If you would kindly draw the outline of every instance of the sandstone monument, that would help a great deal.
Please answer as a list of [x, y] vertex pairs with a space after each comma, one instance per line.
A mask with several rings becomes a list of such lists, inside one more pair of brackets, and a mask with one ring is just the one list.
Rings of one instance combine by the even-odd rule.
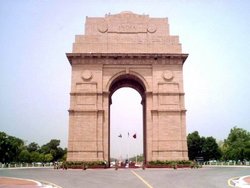
[[143, 148], [145, 161], [162, 160], [187, 160], [186, 120], [186, 110], [184, 104], [183, 77], [183, 65], [188, 55], [183, 53], [181, 47], [178, 36], [170, 36], [169, 31], [168, 18], [152, 18], [147, 15], [140, 15], [130, 12], [122, 12], [118, 14], [109, 14], [104, 17], [86, 17], [85, 31], [85, 35], [76, 35], [72, 53], [66, 53], [67, 57], [72, 67], [72, 77], [70, 98], [68, 152], [67, 161], [95, 161], [110, 160], [110, 114], [111, 96], [118, 89], [124, 87], [131, 87], [138, 91], [142, 97], [143, 113]]

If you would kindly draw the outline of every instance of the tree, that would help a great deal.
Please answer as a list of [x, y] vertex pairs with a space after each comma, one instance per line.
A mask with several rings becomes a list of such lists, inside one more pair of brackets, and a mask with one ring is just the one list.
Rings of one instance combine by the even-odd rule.
[[19, 153], [20, 153], [24, 146], [24, 142], [20, 139], [13, 136], [10, 136], [3, 132], [0, 132], [0, 162], [5, 163], [13, 162], [14, 161], [18, 161], [18, 159]]
[[30, 143], [27, 147], [27, 149], [29, 152], [38, 151], [40, 148], [38, 144], [34, 142]]
[[51, 162], [53, 160], [53, 156], [50, 154], [45, 154], [44, 158], [44, 162]]
[[217, 143], [216, 144], [216, 139], [212, 137], [202, 137], [202, 152], [204, 160], [205, 161], [214, 160], [214, 159], [216, 160], [221, 158], [221, 151]]
[[67, 150], [63, 150], [60, 146], [59, 148], [60, 142], [60, 140], [54, 139], [53, 139], [48, 143], [46, 144], [41, 147], [41, 152], [45, 154], [52, 154], [50, 155], [54, 158], [50, 161], [56, 161], [62, 159], [62, 158], [64, 155], [66, 151]]
[[213, 159], [217, 159], [221, 158], [221, 152], [219, 147], [217, 143], [216, 144], [216, 139], [212, 137], [200, 137], [199, 133], [196, 131], [188, 135], [187, 139], [188, 145], [188, 151], [189, 159], [192, 160], [193, 160], [198, 157], [203, 157], [204, 161], [208, 161]]
[[202, 146], [201, 145], [201, 139], [199, 134], [198, 131], [195, 131], [195, 132], [188, 134], [187, 138], [188, 150], [188, 155], [190, 160], [194, 160], [197, 157], [201, 157]]
[[26, 149], [25, 149], [21, 151], [18, 157], [19, 161], [22, 162], [27, 162], [27, 163], [31, 162], [30, 158], [31, 158], [30, 152]]
[[19, 162], [48, 162], [52, 161], [63, 160], [63, 156], [65, 158], [67, 151], [66, 149], [61, 149], [63, 148], [59, 147], [60, 144], [60, 140], [54, 139], [53, 139], [48, 143], [44, 145], [40, 148], [40, 147], [37, 143], [33, 142], [26, 146], [24, 145], [24, 141], [20, 139], [13, 136], [10, 136], [3, 132], [0, 132], [0, 162], [2, 163]]
[[34, 151], [30, 153], [30, 156], [31, 162], [41, 162], [40, 153], [36, 151]]
[[240, 128], [235, 127], [231, 129], [227, 139], [224, 140], [224, 159], [229, 160], [241, 161], [243, 162], [245, 160], [250, 160], [250, 132]]

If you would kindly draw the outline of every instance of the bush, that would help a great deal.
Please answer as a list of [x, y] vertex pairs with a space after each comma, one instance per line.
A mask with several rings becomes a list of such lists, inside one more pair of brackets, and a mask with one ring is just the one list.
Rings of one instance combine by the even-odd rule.
[[62, 167], [66, 167], [65, 166], [68, 168], [77, 169], [82, 169], [86, 170], [88, 168], [106, 168], [106, 162], [104, 161], [65, 161], [64, 163], [63, 161]]
[[178, 167], [192, 167], [190, 166], [194, 163], [192, 161], [188, 161], [184, 160], [180, 161], [167, 161], [169, 160], [164, 161], [156, 160], [157, 161], [152, 161], [148, 162], [147, 168], [148, 167], [154, 167], [158, 168], [157, 167], [161, 168], [162, 166], [162, 168], [166, 167], [167, 169], [167, 167], [171, 168], [175, 168], [176, 169]]

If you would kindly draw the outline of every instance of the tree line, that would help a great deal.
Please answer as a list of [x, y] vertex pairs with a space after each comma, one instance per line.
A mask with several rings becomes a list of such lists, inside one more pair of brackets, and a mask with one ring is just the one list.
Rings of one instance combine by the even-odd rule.
[[[250, 132], [241, 128], [234, 127], [230, 131], [229, 135], [224, 141], [216, 142], [216, 139], [211, 136], [207, 137], [200, 136], [198, 131], [188, 134], [187, 138], [188, 150], [188, 155], [190, 160], [194, 160], [201, 157], [204, 161], [217, 160], [227, 161], [231, 160], [244, 162], [245, 160], [250, 161]], [[34, 162], [48, 162], [61, 161], [66, 160], [67, 148], [63, 149], [59, 146], [60, 144], [60, 140], [54, 139], [40, 147], [37, 143], [33, 142], [27, 145], [26, 145], [22, 139], [12, 136], [10, 136], [3, 132], [0, 132], [0, 163], [21, 162], [25, 162], [29, 163]]]
[[250, 159], [250, 132], [241, 128], [240, 128], [235, 127], [230, 130], [230, 132], [228, 136], [224, 141], [219, 141], [221, 142], [217, 143], [215, 138], [211, 137], [204, 137], [199, 135], [198, 131], [188, 134], [187, 138], [189, 159], [194, 160], [198, 158], [203, 158], [205, 162], [206, 161], [213, 160], [218, 160], [227, 161], [231, 160], [235, 161], [239, 161], [243, 163], [247, 160], [248, 162]]
[[60, 144], [60, 140], [55, 139], [51, 139], [48, 143], [43, 145], [40, 147], [37, 143], [33, 142], [27, 145], [26, 145], [22, 139], [12, 136], [8, 135], [4, 132], [0, 132], [0, 162], [2, 163], [21, 162], [25, 162], [29, 163], [34, 162], [44, 162], [44, 163], [64, 160], [66, 159], [66, 155], [67, 149], [63, 149], [59, 146]]

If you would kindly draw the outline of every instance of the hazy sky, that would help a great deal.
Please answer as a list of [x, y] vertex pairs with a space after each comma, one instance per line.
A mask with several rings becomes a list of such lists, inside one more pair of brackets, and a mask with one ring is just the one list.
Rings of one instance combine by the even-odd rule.
[[[2, 0], [0, 4], [0, 86], [0, 130], [23, 139], [29, 143], [33, 141], [43, 145], [53, 138], [60, 139], [63, 147], [67, 147], [68, 129], [68, 117], [71, 67], [65, 55], [66, 52], [71, 52], [75, 34], [84, 34], [84, 25], [86, 16], [94, 17], [98, 16], [102, 17], [107, 13], [114, 14], [129, 10], [139, 14], [148, 14], [152, 17], [168, 17], [170, 26], [170, 34], [179, 35], [184, 53], [190, 53], [184, 65], [184, 73], [185, 101], [187, 112], [187, 133], [197, 130], [202, 136], [212, 136], [218, 139], [226, 138], [231, 128], [237, 126], [250, 131], [250, 23], [250, 1], [246, 0], [217, 0], [204, 1], [196, 0], [147, 0], [143, 1], [127, 0], [91, 0], [87, 1], [67, 0]], [[139, 148], [136, 152], [142, 151], [140, 138], [142, 126], [137, 116], [131, 118], [132, 123], [127, 122], [127, 129], [121, 124], [112, 125], [113, 135], [119, 132], [126, 134], [127, 131], [138, 132], [139, 138], [132, 145]], [[132, 93], [131, 100], [140, 100], [140, 96], [127, 91], [118, 90], [113, 97], [125, 101], [119, 94], [127, 96]], [[123, 143], [118, 140], [113, 146], [116, 150], [116, 154], [121, 152], [119, 147], [126, 148], [132, 153], [136, 153]], [[127, 109], [118, 102], [118, 109]], [[115, 98], [112, 105], [116, 105]], [[140, 105], [137, 105], [139, 110], [140, 115]], [[118, 117], [121, 122], [125, 121]]]

